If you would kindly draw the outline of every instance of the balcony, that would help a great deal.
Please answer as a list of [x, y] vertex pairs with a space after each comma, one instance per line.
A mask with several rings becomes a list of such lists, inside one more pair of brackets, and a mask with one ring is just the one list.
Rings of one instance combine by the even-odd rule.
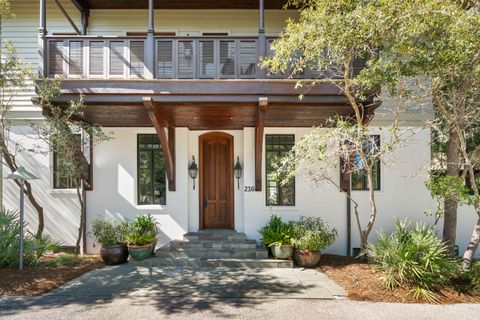
[[[260, 56], [259, 52], [266, 52], [268, 56], [273, 53], [270, 47], [274, 39], [267, 39], [265, 50], [261, 50], [258, 37], [155, 37], [154, 70], [153, 79], [246, 79], [284, 79], [289, 78], [289, 74], [266, 74], [259, 69]], [[147, 71], [145, 63], [146, 37], [114, 37], [80, 36], [69, 37], [49, 36], [47, 40], [47, 73], [49, 77], [69, 79], [144, 79]], [[328, 71], [313, 68], [309, 68], [303, 74], [295, 75], [294, 79], [312, 79], [324, 77]], [[355, 72], [364, 66], [360, 62], [354, 65]]]

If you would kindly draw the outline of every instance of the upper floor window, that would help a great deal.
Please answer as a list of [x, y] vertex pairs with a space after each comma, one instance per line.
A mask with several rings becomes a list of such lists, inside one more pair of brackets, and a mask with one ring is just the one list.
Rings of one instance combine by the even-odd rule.
[[[361, 171], [356, 171], [352, 173], [352, 190], [368, 190], [368, 179], [365, 170], [359, 170]], [[375, 159], [372, 167], [373, 173], [373, 181], [374, 187], [373, 185], [374, 190], [380, 190], [381, 172], [381, 166], [380, 159]], [[380, 148], [380, 135], [373, 135], [371, 140], [370, 138], [364, 147], [365, 153], [369, 153], [368, 149], [372, 147], [371, 143], [375, 143], [373, 147]], [[354, 159], [357, 163], [362, 161], [359, 155], [356, 155]]]
[[280, 159], [290, 151], [294, 145], [295, 139], [295, 135], [266, 135], [265, 139], [266, 157], [266, 206], [295, 206], [295, 181], [293, 179], [286, 184], [281, 184], [275, 175], [276, 169], [276, 165]]
[[158, 136], [155, 134], [139, 134], [137, 138], [137, 152], [138, 200], [138, 205], [166, 205], [166, 179], [164, 159]]

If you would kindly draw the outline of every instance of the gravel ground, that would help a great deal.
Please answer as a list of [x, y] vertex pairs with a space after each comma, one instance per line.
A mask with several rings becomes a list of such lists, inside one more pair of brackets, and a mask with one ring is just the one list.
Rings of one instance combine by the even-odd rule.
[[129, 319], [253, 319], [383, 319], [459, 319], [479, 319], [480, 305], [471, 304], [443, 305], [371, 303], [343, 300], [289, 299], [209, 299], [205, 298], [193, 299], [158, 297], [139, 298], [135, 297], [107, 299], [100, 297], [90, 296], [83, 298], [78, 297], [70, 301], [71, 298], [58, 296], [44, 296], [28, 298], [0, 298], [0, 319], [46, 319], [50, 320], [59, 319]]

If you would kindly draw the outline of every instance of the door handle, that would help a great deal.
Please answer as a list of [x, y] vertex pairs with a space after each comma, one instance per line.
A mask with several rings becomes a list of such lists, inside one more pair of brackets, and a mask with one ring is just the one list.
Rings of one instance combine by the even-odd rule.
[[207, 210], [208, 208], [208, 198], [206, 195], [204, 198], [204, 204], [203, 202], [204, 206], [204, 209]]

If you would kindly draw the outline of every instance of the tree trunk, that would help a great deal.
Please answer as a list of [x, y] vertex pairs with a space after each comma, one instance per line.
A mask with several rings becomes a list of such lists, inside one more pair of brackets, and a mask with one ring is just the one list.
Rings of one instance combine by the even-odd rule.
[[478, 219], [477, 222], [474, 227], [471, 238], [469, 242], [466, 250], [463, 256], [463, 268], [467, 270], [470, 266], [475, 254], [476, 250], [478, 247], [480, 240], [480, 219]]
[[[32, 206], [34, 207], [37, 212], [38, 224], [36, 234], [37, 238], [42, 236], [44, 229], [44, 210], [42, 206], [38, 203], [33, 193], [31, 183], [25, 180], [24, 187], [24, 192]], [[17, 171], [18, 167], [14, 158], [8, 151], [5, 145], [1, 146], [2, 151], [2, 155], [7, 165], [12, 172]], [[19, 181], [15, 180], [15, 183], [20, 187]]]
[[[449, 254], [453, 255], [455, 250], [456, 233], [457, 223], [457, 216], [458, 202], [455, 194], [444, 198], [444, 214], [443, 239], [447, 246], [447, 250]], [[447, 176], [454, 177], [458, 177], [459, 175], [460, 154], [459, 145], [460, 143], [458, 135], [455, 128], [451, 128], [449, 134], [447, 154]]]
[[76, 186], [78, 200], [79, 200], [81, 214], [80, 215], [80, 223], [75, 248], [75, 253], [80, 254], [86, 254], [86, 241], [85, 232], [86, 234], [85, 225], [86, 218], [85, 214], [85, 210], [84, 205], [85, 207], [84, 191], [83, 193], [84, 187], [84, 182], [82, 181], [78, 183], [77, 184], [77, 188]]

